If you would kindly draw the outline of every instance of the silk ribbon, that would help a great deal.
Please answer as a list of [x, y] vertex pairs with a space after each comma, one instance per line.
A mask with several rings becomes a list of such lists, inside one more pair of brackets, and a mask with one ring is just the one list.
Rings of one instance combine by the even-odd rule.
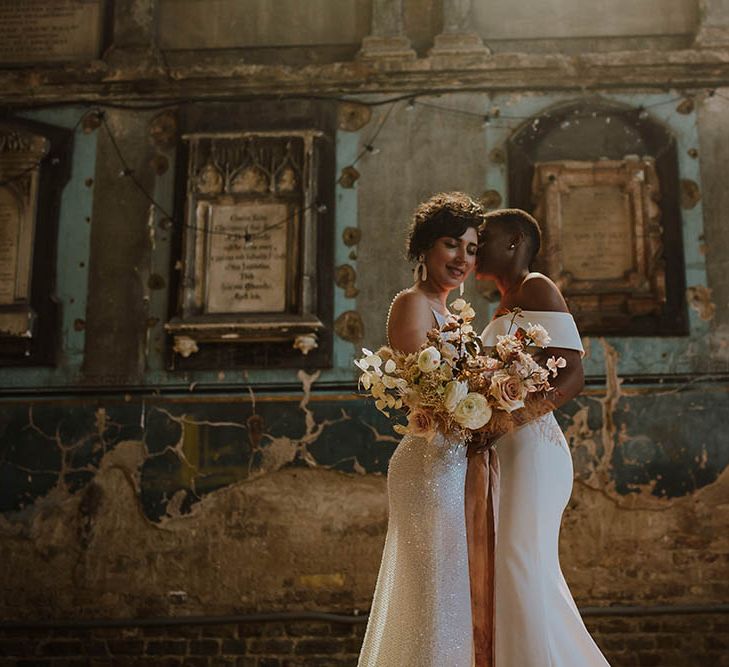
[[465, 491], [465, 506], [472, 616], [473, 623], [474, 667], [494, 667], [494, 590], [495, 578], [494, 567], [498, 518], [499, 487], [500, 477], [498, 457], [496, 451], [491, 447], [480, 453], [469, 455]]

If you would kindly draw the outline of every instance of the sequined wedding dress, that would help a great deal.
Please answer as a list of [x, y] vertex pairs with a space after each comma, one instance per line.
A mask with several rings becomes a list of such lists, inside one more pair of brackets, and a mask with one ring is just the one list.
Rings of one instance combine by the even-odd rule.
[[[387, 480], [389, 510], [387, 534], [368, 624], [358, 663], [358, 667], [445, 667], [450, 665], [470, 667], [472, 659], [471, 618], [467, 545], [464, 511], [464, 490], [467, 465], [465, 444], [437, 434], [431, 441], [408, 435], [403, 438], [390, 459]], [[434, 310], [436, 321], [441, 325], [443, 317]]]
[[[473, 667], [475, 654], [464, 493], [468, 464], [465, 444], [439, 435], [431, 441], [409, 436], [403, 438], [390, 460], [387, 480], [389, 511], [387, 535], [367, 628], [357, 667]], [[500, 667], [604, 667], [608, 665], [584, 626], [563, 577], [558, 561], [558, 540], [560, 521], [572, 488], [572, 464], [567, 444], [552, 414], [548, 414], [501, 438], [495, 445], [501, 471], [495, 513], [494, 603], [492, 656], [478, 664]], [[523, 311], [529, 322], [542, 324], [549, 330], [554, 346], [583, 351], [578, 333], [570, 314]], [[504, 317], [493, 320], [481, 335], [486, 345], [495, 345], [497, 334], [507, 333], [510, 318]]]

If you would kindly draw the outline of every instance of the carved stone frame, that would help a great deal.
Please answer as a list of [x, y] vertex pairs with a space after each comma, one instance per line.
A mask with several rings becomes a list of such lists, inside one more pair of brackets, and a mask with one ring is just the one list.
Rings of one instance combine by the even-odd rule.
[[[321, 368], [331, 364], [333, 291], [325, 269], [333, 263], [333, 132], [336, 107], [318, 104], [285, 105], [260, 103], [256, 105], [216, 105], [195, 107], [181, 123], [185, 129], [178, 165], [178, 192], [185, 192], [185, 227], [181, 236], [180, 254], [182, 269], [179, 275], [178, 304], [165, 329], [172, 335], [171, 368], [188, 370], [227, 367], [278, 367]], [[204, 300], [205, 270], [205, 242], [210, 210], [219, 199], [215, 196], [193, 191], [196, 143], [212, 138], [242, 142], [251, 137], [282, 138], [294, 137], [303, 142], [305, 155], [301, 178], [303, 187], [298, 200], [294, 196], [289, 202], [291, 230], [288, 239], [294, 246], [288, 254], [286, 312], [236, 313], [206, 312]], [[226, 193], [230, 201], [254, 203], [267, 200], [267, 193], [241, 195]], [[299, 277], [297, 283], [291, 280], [292, 274]]]
[[70, 159], [73, 135], [67, 130], [29, 121], [13, 119], [5, 122], [0, 120], [0, 189], [18, 205], [17, 259], [11, 297], [0, 303], [0, 365], [52, 365], [56, 358], [59, 327], [59, 312], [54, 293], [58, 218], [62, 191], [70, 175]]
[[[660, 207], [660, 188], [653, 158], [634, 158], [622, 160], [574, 161], [566, 160], [535, 164], [532, 190], [535, 203], [535, 215], [542, 222], [543, 242], [540, 267], [558, 283], [585, 333], [604, 332], [606, 328], [627, 327], [634, 316], [660, 315], [666, 301], [666, 288]], [[615, 188], [626, 201], [631, 238], [624, 241], [631, 245], [631, 267], [620, 277], [596, 279], [579, 279], [565, 266], [563, 253], [565, 221], [563, 217], [565, 198], [575, 189], [596, 186]]]

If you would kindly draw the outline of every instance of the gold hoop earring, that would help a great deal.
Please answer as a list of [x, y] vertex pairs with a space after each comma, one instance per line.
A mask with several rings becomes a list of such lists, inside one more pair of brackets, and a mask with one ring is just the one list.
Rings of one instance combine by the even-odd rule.
[[418, 258], [418, 262], [416, 265], [413, 273], [415, 281], [423, 281], [423, 282], [427, 280], [427, 267], [424, 260], [425, 260], [424, 255], [421, 254]]

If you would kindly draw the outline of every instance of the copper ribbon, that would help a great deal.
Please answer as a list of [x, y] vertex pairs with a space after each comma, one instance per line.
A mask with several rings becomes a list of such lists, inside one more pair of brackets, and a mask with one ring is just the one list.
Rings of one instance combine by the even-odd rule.
[[490, 448], [479, 454], [469, 455], [465, 487], [465, 505], [472, 615], [475, 658], [474, 667], [494, 667], [494, 586], [495, 582], [494, 567], [498, 514], [499, 482], [500, 478], [498, 457], [494, 449]]

